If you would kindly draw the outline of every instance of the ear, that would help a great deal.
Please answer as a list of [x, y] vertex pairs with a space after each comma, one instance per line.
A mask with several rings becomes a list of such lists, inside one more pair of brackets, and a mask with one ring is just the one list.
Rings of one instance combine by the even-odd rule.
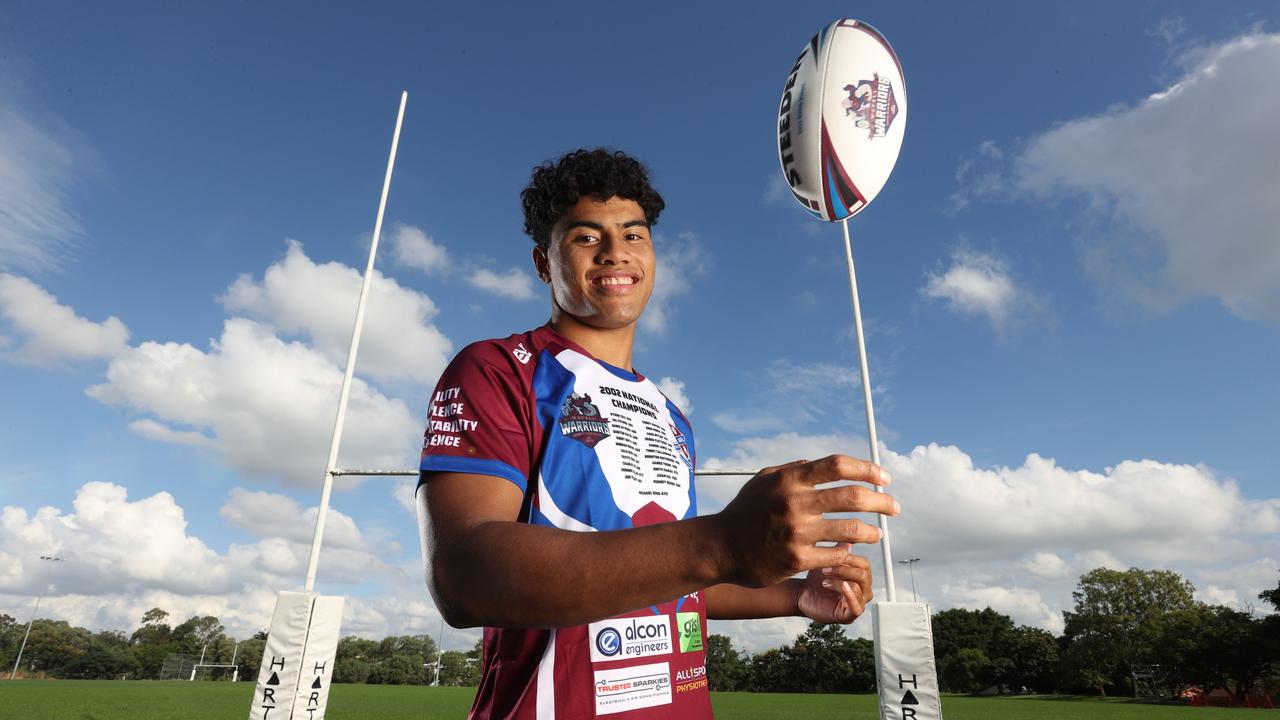
[[535, 245], [532, 251], [532, 258], [536, 273], [541, 281], [545, 284], [549, 284], [551, 279], [547, 250], [541, 247]]

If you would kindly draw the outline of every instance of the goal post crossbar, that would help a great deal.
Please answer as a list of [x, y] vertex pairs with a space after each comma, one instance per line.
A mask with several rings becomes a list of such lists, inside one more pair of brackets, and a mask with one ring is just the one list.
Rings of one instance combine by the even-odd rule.
[[[337, 476], [406, 476], [415, 477], [420, 474], [420, 470], [406, 469], [339, 469], [330, 470], [330, 475]], [[732, 469], [706, 469], [694, 471], [696, 476], [754, 476], [758, 470]]]

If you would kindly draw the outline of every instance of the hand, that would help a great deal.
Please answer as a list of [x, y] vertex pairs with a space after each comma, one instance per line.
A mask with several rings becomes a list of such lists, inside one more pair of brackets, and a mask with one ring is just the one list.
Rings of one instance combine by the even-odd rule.
[[891, 481], [888, 473], [872, 463], [839, 454], [811, 462], [800, 461], [763, 470], [746, 483], [735, 498], [715, 517], [727, 553], [724, 581], [754, 587], [773, 585], [800, 572], [817, 568], [842, 566], [849, 550], [838, 547], [819, 547], [817, 543], [823, 541], [852, 544], [878, 542], [881, 536], [879, 529], [856, 519], [825, 519], [823, 513], [850, 512], [872, 512], [890, 515], [898, 515], [899, 505], [891, 496], [857, 485], [848, 485], [818, 489], [816, 485], [847, 479], [883, 487]]
[[852, 546], [845, 542], [835, 546], [846, 553], [840, 565], [810, 570], [803, 582], [798, 600], [798, 609], [800, 614], [819, 623], [850, 623], [862, 614], [872, 598], [872, 574], [870, 565], [866, 558], [851, 554]]

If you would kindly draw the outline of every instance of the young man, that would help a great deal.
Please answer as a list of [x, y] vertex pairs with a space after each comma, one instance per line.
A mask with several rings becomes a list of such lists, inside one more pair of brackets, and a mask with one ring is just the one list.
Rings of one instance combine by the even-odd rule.
[[852, 543], [878, 542], [880, 531], [857, 520], [825, 520], [823, 512], [899, 512], [895, 500], [858, 484], [818, 490], [814, 485], [844, 479], [885, 486], [888, 474], [870, 463], [842, 456], [763, 469], [719, 514], [697, 516], [693, 472], [696, 462], [692, 429], [681, 411], [631, 365], [635, 330], [659, 271], [650, 232], [664, 206], [641, 163], [621, 153], [579, 150], [536, 169], [522, 197], [537, 275], [551, 289], [551, 319], [536, 330], [469, 345], [449, 365], [433, 394], [422, 456], [418, 498], [431, 593], [452, 627], [485, 626], [482, 677], [471, 715], [478, 718], [706, 718], [711, 716], [704, 657], [706, 620], [802, 615], [821, 622], [852, 622], [872, 598], [869, 562], [850, 553]]

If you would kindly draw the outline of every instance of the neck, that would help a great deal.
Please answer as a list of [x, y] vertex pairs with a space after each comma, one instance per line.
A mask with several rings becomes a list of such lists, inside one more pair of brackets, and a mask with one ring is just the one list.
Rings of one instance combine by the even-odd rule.
[[553, 307], [552, 315], [549, 325], [556, 332], [579, 345], [597, 359], [632, 372], [632, 354], [635, 332], [635, 323], [620, 328], [604, 329], [587, 325], [577, 318], [561, 311], [560, 307]]

